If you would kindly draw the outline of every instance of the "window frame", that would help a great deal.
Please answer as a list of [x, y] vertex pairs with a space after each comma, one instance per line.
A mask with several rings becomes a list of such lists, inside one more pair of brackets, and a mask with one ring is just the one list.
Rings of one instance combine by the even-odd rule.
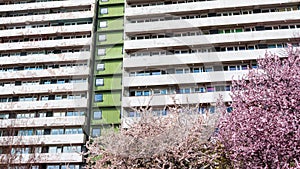
[[[103, 115], [102, 112], [102, 110], [97, 110], [99, 111], [93, 111], [93, 119], [96, 120], [101, 120]], [[98, 113], [98, 116], [95, 115]]]

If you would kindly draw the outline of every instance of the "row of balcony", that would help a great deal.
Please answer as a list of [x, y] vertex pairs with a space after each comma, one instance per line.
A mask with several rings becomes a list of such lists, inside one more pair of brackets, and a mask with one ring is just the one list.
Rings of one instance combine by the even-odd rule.
[[38, 118], [34, 118], [14, 119], [6, 119], [0, 120], [0, 128], [5, 128], [12, 125], [17, 128], [20, 127], [26, 127], [30, 128], [35, 127], [43, 127], [62, 126], [83, 126], [85, 123], [85, 116], [71, 116], [67, 117], [50, 117]]
[[76, 38], [74, 39], [53, 40], [48, 40], [40, 41], [26, 42], [8, 43], [4, 43], [0, 44], [0, 51], [18, 50], [23, 49], [23, 50], [30, 49], [50, 48], [62, 47], [79, 46], [90, 46], [91, 42], [91, 38]]
[[36, 78], [49, 77], [76, 76], [87, 76], [89, 73], [89, 68], [86, 66], [81, 66], [83, 67], [67, 68], [48, 69], [42, 70], [27, 70], [11, 72], [0, 72], [0, 80], [5, 80], [20, 79], [24, 79], [31, 78], [29, 79]]
[[6, 17], [0, 18], [0, 25], [18, 24], [27, 23], [41, 22], [57, 20], [79, 19], [88, 18], [93, 18], [94, 12], [92, 9], [91, 11], [87, 11], [73, 12], [66, 13], [50, 14], [26, 16], [8, 17]]
[[[166, 65], [170, 66], [181, 65], [185, 65], [199, 63], [208, 64], [217, 62], [217, 63], [237, 61], [250, 60], [255, 60], [260, 57], [263, 57], [266, 53], [266, 49], [261, 49], [257, 50], [230, 51], [222, 52], [199, 53], [184, 54], [164, 55], [151, 56], [135, 57], [128, 58], [130, 57], [125, 57], [123, 61], [124, 69], [129, 70], [133, 69], [140, 67], [162, 67]], [[268, 52], [280, 54], [285, 50], [279, 47], [278, 49], [268, 49]], [[159, 60], [154, 58], [159, 57]]]
[[84, 25], [79, 25], [61, 26], [54, 26], [50, 27], [34, 28], [17, 29], [1, 30], [0, 33], [0, 37], [4, 37], [21, 36], [28, 36], [37, 35], [39, 36], [44, 35], [48, 35], [60, 33], [66, 33], [85, 32], [90, 32], [92, 28], [92, 25], [90, 24], [82, 24]]
[[[14, 164], [35, 163], [33, 164], [42, 163], [50, 164], [53, 163], [79, 163], [83, 162], [83, 155], [82, 155], [79, 153], [45, 153], [41, 154], [26, 154], [18, 155], [14, 156], [12, 161], [9, 163]], [[5, 161], [8, 156], [4, 154], [0, 154], [0, 159], [2, 159], [2, 161]]]
[[127, 50], [139, 49], [152, 48], [173, 47], [182, 46], [209, 45], [216, 44], [229, 43], [229, 42], [233, 43], [237, 43], [251, 41], [267, 40], [284, 39], [294, 38], [295, 34], [299, 32], [300, 29], [294, 29], [294, 31], [288, 30], [271, 30], [255, 32], [246, 32], [230, 34], [205, 35], [199, 36], [192, 36], [178, 37], [158, 39], [136, 40], [129, 40], [124, 44], [124, 48]]
[[155, 15], [167, 13], [189, 12], [195, 11], [208, 10], [212, 10], [236, 8], [238, 7], [243, 8], [257, 6], [267, 6], [282, 5], [287, 4], [292, 2], [289, 0], [282, 0], [278, 1], [270, 0], [263, 0], [265, 1], [255, 0], [248, 1], [240, 0], [231, 1], [223, 0], [218, 0], [216, 1], [201, 2], [187, 3], [173, 4], [167, 5], [151, 6], [143, 7], [131, 8], [127, 8], [126, 11], [125, 15], [129, 17], [139, 16], [144, 15]]
[[90, 56], [90, 52], [83, 51], [83, 52], [66, 53], [56, 54], [47, 54], [49, 55], [43, 54], [37, 54], [24, 56], [4, 57], [0, 57], [0, 63], [1, 66], [6, 65], [15, 65], [16, 63], [20, 64], [39, 63], [52, 63], [57, 62], [55, 63], [62, 62], [75, 62], [80, 61], [89, 60]]
[[189, 84], [202, 83], [219, 82], [223, 82], [230, 81], [234, 79], [238, 79], [242, 77], [248, 73], [248, 70], [240, 70], [238, 71], [228, 71], [206, 72], [197, 73], [177, 74], [168, 74], [164, 75], [148, 76], [123, 77], [123, 86], [126, 87], [131, 87], [148, 86], [146, 87], [161, 85]]
[[37, 85], [33, 85], [13, 86], [8, 86], [0, 87], [0, 95], [13, 95], [26, 94], [30, 94], [49, 93], [61, 93], [87, 91], [88, 89], [88, 84], [86, 83], [65, 83], [63, 84], [49, 84]]
[[46, 9], [55, 8], [70, 7], [87, 6], [93, 4], [91, 3], [95, 3], [91, 0], [73, 0], [69, 1], [59, 1], [47, 2], [31, 3], [23, 4], [25, 3], [19, 4], [1, 5], [0, 8], [0, 12], [9, 12], [14, 11], [31, 10], [36, 10], [41, 9], [39, 10]]
[[194, 19], [171, 20], [155, 22], [137, 23], [131, 23], [125, 24], [126, 33], [145, 32], [150, 32], [166, 30], [176, 30], [189, 28], [193, 27], [195, 28], [208, 27], [212, 27], [228, 25], [240, 25], [252, 23], [262, 23], [264, 24], [268, 22], [285, 22], [291, 20], [300, 20], [300, 11], [290, 11], [288, 12], [279, 12], [265, 13], [255, 14], [241, 15], [221, 17], [198, 18]]
[[221, 92], [198, 93], [180, 94], [161, 95], [145, 96], [127, 97], [123, 97], [122, 100], [122, 105], [124, 108], [128, 108], [144, 106], [159, 106], [163, 107], [166, 105], [173, 105], [175, 101], [177, 105], [178, 104], [187, 105], [189, 104], [208, 103], [214, 103], [222, 96], [224, 102], [228, 102], [232, 101], [229, 91], [223, 91]]
[[53, 100], [41, 101], [21, 102], [14, 102], [0, 103], [0, 110], [3, 111], [10, 111], [29, 110], [39, 110], [44, 109], [42, 110], [49, 109], [67, 109], [74, 108], [74, 109], [78, 108], [78, 109], [87, 107], [87, 99], [74, 99], [72, 100]]

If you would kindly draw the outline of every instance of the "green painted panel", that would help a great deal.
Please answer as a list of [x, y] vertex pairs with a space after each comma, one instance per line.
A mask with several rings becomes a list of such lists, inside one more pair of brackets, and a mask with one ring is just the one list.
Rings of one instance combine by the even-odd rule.
[[94, 94], [103, 94], [103, 101], [101, 102], [95, 102], [95, 100], [93, 100], [94, 104], [94, 107], [98, 107], [113, 106], [111, 107], [116, 106], [121, 106], [121, 92], [97, 92]]
[[[121, 18], [117, 18], [109, 19], [111, 18], [106, 19], [102, 19], [98, 21], [98, 31], [109, 31], [122, 30], [124, 27], [124, 19], [122, 16]], [[103, 23], [102, 28], [100, 26], [100, 22]], [[106, 24], [106, 28], [105, 26]]]
[[[99, 13], [99, 18], [106, 17], [112, 17], [123, 16], [124, 14], [124, 5], [115, 5], [113, 6], [100, 6]], [[103, 10], [100, 10], [105, 8], [109, 9], [108, 10], [107, 12], [109, 13], [106, 14], [101, 14], [101, 11]]]
[[120, 123], [120, 109], [118, 108], [103, 108], [99, 109], [94, 109], [94, 111], [98, 111], [101, 110], [102, 112], [102, 119], [98, 120], [93, 119], [93, 116], [92, 118], [91, 125], [95, 125], [108, 124], [116, 124]]
[[124, 3], [124, 0], [109, 0], [106, 2], [104, 2], [100, 0], [100, 5], [104, 5], [115, 4]]
[[[118, 58], [122, 59], [123, 57], [123, 46], [121, 45], [114, 45], [116, 46], [104, 47], [97, 47], [96, 52], [96, 56], [95, 60], [99, 60], [114, 59], [118, 59]], [[105, 48], [106, 50], [106, 54], [103, 56], [99, 56], [98, 53], [98, 49], [102, 49]]]
[[[120, 75], [118, 76], [108, 76], [100, 77], [96, 77], [94, 81], [94, 90], [114, 90], [118, 89], [121, 90], [121, 79], [122, 79]], [[104, 82], [103, 86], [96, 86], [96, 79], [103, 79], [104, 81]]]
[[105, 60], [101, 61], [96, 61], [96, 66], [99, 63], [104, 64], [105, 68], [104, 70], [99, 70], [95, 69], [95, 73], [93, 74], [98, 75], [109, 75], [118, 74], [122, 73], [122, 60]]
[[[110, 32], [110, 33], [107, 32], [103, 33], [105, 32], [101, 32], [96, 35], [98, 35], [97, 38], [97, 45], [103, 45], [118, 44], [123, 43], [123, 32], [112, 32], [114, 33]], [[105, 35], [106, 37], [106, 39], [104, 40], [99, 41], [101, 40], [99, 40], [101, 36], [102, 36]]]

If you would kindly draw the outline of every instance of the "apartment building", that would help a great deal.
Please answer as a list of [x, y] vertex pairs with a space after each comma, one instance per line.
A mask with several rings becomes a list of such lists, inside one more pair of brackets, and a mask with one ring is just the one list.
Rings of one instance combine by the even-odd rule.
[[0, 2], [0, 144], [0, 168], [31, 169], [78, 169], [82, 168], [84, 157], [77, 152], [84, 151], [84, 146], [87, 138], [85, 124], [87, 123], [89, 90], [88, 79], [90, 72], [89, 66], [92, 46], [94, 7], [94, 0], [5, 0]]
[[199, 107], [199, 113], [210, 112], [215, 112], [215, 103], [219, 95], [223, 96], [224, 101], [228, 103], [228, 111], [232, 110], [230, 106], [231, 99], [229, 95], [231, 88], [231, 81], [247, 74], [248, 70], [257, 68], [256, 59], [265, 55], [266, 51], [282, 53], [289, 42], [294, 46], [299, 46], [298, 38], [300, 29], [300, 0], [253, 0], [249, 1], [241, 0], [230, 1], [226, 0], [151, 0], [144, 1], [137, 0], [127, 0], [125, 11], [125, 39], [124, 46], [125, 54], [123, 64], [124, 69], [123, 76], [123, 97], [122, 102], [124, 119], [139, 117], [138, 112], [132, 111], [131, 107], [150, 106], [159, 117], [165, 115], [169, 112], [165, 105], [171, 106], [175, 103], [185, 105], [193, 105]]
[[121, 81], [122, 77], [123, 44], [124, 6], [124, 0], [99, 0], [98, 3], [97, 19], [96, 23], [95, 44], [94, 63], [92, 91], [93, 95], [91, 102], [90, 135], [94, 137], [100, 136], [102, 130], [109, 127], [118, 127], [120, 124], [121, 97], [122, 85]]

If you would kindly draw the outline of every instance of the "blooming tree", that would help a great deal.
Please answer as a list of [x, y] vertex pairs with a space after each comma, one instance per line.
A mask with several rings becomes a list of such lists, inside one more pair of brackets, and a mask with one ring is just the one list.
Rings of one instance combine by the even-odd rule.
[[160, 117], [154, 116], [151, 109], [146, 108], [138, 110], [141, 116], [138, 120], [131, 122], [130, 127], [126, 129], [122, 129], [118, 132], [106, 132], [100, 138], [94, 139], [87, 144], [88, 154], [87, 162], [95, 164], [91, 166], [91, 168], [164, 168], [170, 168], [174, 169], [179, 168], [216, 168], [223, 159], [220, 146], [215, 146], [212, 142], [208, 141], [215, 129], [215, 125], [218, 119], [218, 114], [216, 113], [208, 118], [198, 114], [197, 108], [185, 108], [176, 106], [169, 109], [167, 116]]
[[259, 69], [250, 70], [248, 75], [239, 80], [233, 81], [232, 100], [233, 98], [233, 111], [222, 118], [219, 128], [219, 140], [224, 146], [236, 168], [294, 168], [299, 167], [300, 155], [300, 63], [300, 51], [290, 47], [287, 51], [288, 57], [283, 59], [275, 54], [267, 53], [264, 58], [258, 60]]

